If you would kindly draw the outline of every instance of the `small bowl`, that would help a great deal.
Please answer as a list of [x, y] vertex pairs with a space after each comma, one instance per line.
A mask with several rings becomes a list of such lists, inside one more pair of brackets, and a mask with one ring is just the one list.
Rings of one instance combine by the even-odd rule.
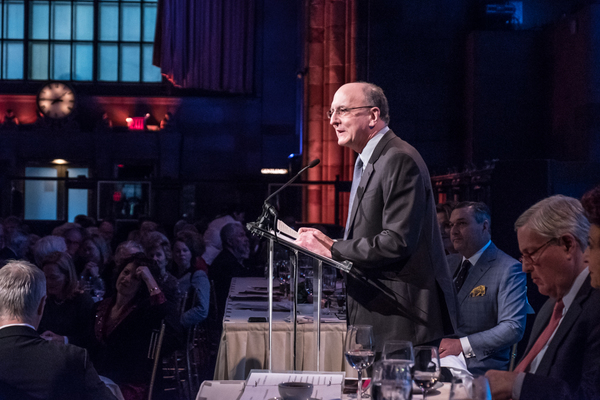
[[312, 394], [313, 390], [313, 385], [309, 383], [303, 382], [285, 382], [278, 385], [279, 392], [281, 396], [284, 400], [305, 400], [309, 399]]

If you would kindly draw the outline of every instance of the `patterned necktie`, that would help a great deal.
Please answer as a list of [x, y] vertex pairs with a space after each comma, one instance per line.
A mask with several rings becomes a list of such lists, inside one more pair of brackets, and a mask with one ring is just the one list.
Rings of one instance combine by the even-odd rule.
[[514, 371], [517, 372], [527, 372], [531, 363], [536, 357], [546, 344], [557, 328], [562, 317], [564, 306], [562, 299], [555, 304], [552, 316], [547, 326], [538, 338], [528, 353], [517, 366]]
[[455, 277], [454, 278], [454, 282], [456, 289], [457, 293], [459, 292], [465, 281], [467, 277], [469, 271], [472, 264], [468, 261], [470, 260], [465, 259], [457, 273]]
[[350, 226], [350, 221], [352, 209], [358, 186], [362, 177], [363, 171], [363, 164], [362, 159], [358, 156], [356, 161], [350, 195], [348, 213], [344, 237], [347, 240]]

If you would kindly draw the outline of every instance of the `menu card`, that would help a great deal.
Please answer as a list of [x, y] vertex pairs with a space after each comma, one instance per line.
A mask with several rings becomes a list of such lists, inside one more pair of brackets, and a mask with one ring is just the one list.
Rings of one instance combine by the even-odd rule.
[[337, 400], [341, 399], [342, 393], [342, 385], [344, 381], [345, 373], [343, 372], [324, 373], [312, 372], [300, 372], [276, 373], [256, 371], [251, 371], [246, 383], [244, 391], [239, 400], [264, 400], [276, 398], [280, 398], [278, 387], [278, 383], [289, 382], [307, 382], [313, 384], [313, 391], [311, 399], [333, 400]]

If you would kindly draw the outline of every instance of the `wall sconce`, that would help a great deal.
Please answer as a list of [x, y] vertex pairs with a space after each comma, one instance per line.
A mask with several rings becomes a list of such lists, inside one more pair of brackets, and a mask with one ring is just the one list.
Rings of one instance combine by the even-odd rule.
[[288, 170], [287, 169], [279, 168], [262, 168], [261, 170], [261, 174], [265, 174], [282, 175], [288, 174]]
[[61, 165], [68, 164], [68, 161], [67, 161], [63, 159], [55, 159], [51, 161], [51, 163], [57, 165]]

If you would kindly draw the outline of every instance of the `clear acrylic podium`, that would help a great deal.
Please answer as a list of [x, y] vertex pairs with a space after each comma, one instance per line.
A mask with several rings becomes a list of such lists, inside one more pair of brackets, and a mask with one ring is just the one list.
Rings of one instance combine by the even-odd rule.
[[317, 344], [315, 351], [316, 361], [316, 371], [320, 371], [321, 338], [321, 312], [323, 264], [330, 265], [339, 270], [347, 272], [352, 268], [352, 263], [348, 261], [339, 262], [312, 252], [294, 243], [294, 239], [282, 232], [267, 228], [263, 228], [256, 223], [247, 223], [248, 230], [253, 234], [267, 239], [268, 243], [268, 291], [269, 295], [268, 314], [269, 331], [268, 338], [268, 369], [272, 371], [272, 358], [273, 306], [273, 280], [275, 244], [279, 244], [288, 250], [291, 276], [290, 291], [292, 295], [292, 307], [291, 311], [293, 328], [293, 369], [297, 370], [296, 360], [297, 342], [297, 305], [299, 277], [299, 255], [304, 255], [317, 264], [314, 291], [316, 299], [313, 294], [313, 304], [317, 304], [316, 326]]

